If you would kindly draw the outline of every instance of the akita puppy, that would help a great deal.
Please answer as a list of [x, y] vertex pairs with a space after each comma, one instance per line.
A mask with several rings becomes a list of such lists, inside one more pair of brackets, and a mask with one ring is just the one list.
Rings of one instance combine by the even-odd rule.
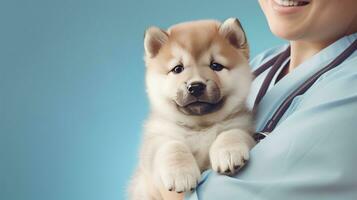
[[216, 172], [226, 174], [234, 174], [249, 158], [249, 152], [255, 143], [252, 138], [253, 126], [251, 114], [245, 104], [252, 79], [250, 68], [248, 64], [249, 51], [246, 36], [238, 20], [233, 17], [221, 23], [217, 21], [209, 20], [188, 22], [175, 25], [165, 31], [155, 27], [151, 27], [146, 30], [144, 41], [146, 70], [146, 79], [147, 91], [151, 107], [151, 113], [144, 127], [144, 132], [138, 168], [134, 176], [129, 189], [129, 195], [131, 200], [158, 200], [163, 199], [158, 188], [164, 188], [169, 191], [184, 192], [192, 190], [197, 186], [202, 171], [212, 168]]

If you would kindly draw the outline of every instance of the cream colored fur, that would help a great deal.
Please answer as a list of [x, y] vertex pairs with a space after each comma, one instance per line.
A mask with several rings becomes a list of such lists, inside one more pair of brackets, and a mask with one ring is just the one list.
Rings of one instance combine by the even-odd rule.
[[[162, 199], [158, 188], [162, 187], [168, 190], [179, 192], [186, 192], [195, 188], [203, 171], [211, 168], [218, 173], [233, 174], [237, 172], [238, 168], [244, 165], [244, 161], [249, 159], [249, 151], [255, 143], [251, 136], [253, 128], [251, 113], [247, 109], [245, 105], [251, 82], [251, 75], [248, 63], [248, 54], [249, 50], [244, 32], [238, 20], [231, 18], [222, 23], [211, 20], [188, 22], [176, 25], [164, 31], [152, 26], [146, 31], [144, 43], [145, 51], [145, 60], [147, 68], [146, 77], [147, 92], [149, 97], [151, 108], [151, 113], [145, 124], [143, 137], [139, 160], [139, 165], [131, 182], [129, 190], [129, 200], [158, 200]], [[179, 90], [187, 84], [194, 81], [214, 81], [219, 87], [221, 96], [224, 101], [223, 106], [217, 111], [203, 115], [188, 115], [179, 111], [175, 102]], [[221, 71], [213, 71], [209, 66], [212, 59], [226, 67]], [[169, 70], [180, 63], [186, 68], [179, 74], [174, 74]]]

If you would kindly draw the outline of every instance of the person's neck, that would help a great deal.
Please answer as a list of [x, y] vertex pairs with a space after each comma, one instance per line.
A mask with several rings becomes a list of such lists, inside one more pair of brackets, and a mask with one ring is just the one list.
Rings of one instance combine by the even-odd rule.
[[316, 43], [312, 42], [300, 41], [292, 41], [290, 42], [291, 50], [289, 68], [288, 72], [290, 72], [293, 70], [306, 60], [308, 59], [332, 43], [333, 43], [333, 41], [321, 42]]
[[357, 15], [356, 15], [350, 25], [342, 34], [334, 36], [336, 37], [334, 38], [330, 38], [330, 39], [317, 42], [305, 41], [304, 40], [290, 41], [291, 51], [289, 67], [288, 73], [295, 69], [297, 67], [302, 63], [323, 49], [344, 36], [349, 35], [355, 33], [357, 33]]

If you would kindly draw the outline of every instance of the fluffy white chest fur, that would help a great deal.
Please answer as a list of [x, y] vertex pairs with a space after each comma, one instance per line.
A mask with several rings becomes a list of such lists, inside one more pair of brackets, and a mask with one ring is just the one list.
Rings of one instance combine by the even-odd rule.
[[222, 23], [210, 20], [184, 23], [173, 26], [167, 32], [155, 27], [149, 28], [146, 32], [144, 44], [145, 50], [145, 60], [147, 68], [146, 79], [147, 90], [151, 106], [151, 114], [145, 124], [143, 137], [139, 160], [139, 165], [129, 187], [129, 200], [155, 200], [166, 199], [174, 192], [180, 193], [192, 191], [197, 185], [203, 171], [210, 168], [219, 173], [227, 175], [235, 174], [249, 158], [249, 151], [255, 143], [251, 136], [253, 126], [251, 114], [245, 107], [245, 101], [249, 91], [251, 80], [251, 75], [248, 63], [248, 44], [243, 30], [237, 19], [231, 18]]
[[233, 118], [213, 125], [204, 129], [198, 130], [172, 123], [173, 122], [160, 118], [152, 118], [148, 120], [145, 127], [146, 131], [143, 139], [142, 150], [140, 154], [140, 161], [139, 168], [132, 184], [131, 193], [136, 196], [131, 199], [146, 199], [150, 200], [162, 199], [157, 188], [162, 187], [162, 185], [170, 191], [182, 192], [189, 191], [195, 188], [202, 172], [207, 169], [212, 168], [219, 173], [230, 174], [234, 174], [239, 168], [243, 166], [245, 161], [249, 159], [249, 150], [255, 144], [249, 135], [252, 127], [250, 115], [248, 112], [243, 112]]
[[[179, 141], [186, 145], [194, 157], [201, 171], [211, 168], [210, 164], [209, 155], [209, 151], [212, 144], [221, 133], [232, 131], [232, 130], [236, 132], [243, 135], [242, 138], [248, 131], [248, 133], [252, 131], [252, 126], [250, 113], [244, 110], [232, 118], [219, 122], [207, 127], [200, 129], [196, 129], [191, 127], [187, 127], [183, 125], [166, 120], [162, 118], [156, 118], [154, 117], [147, 121], [146, 126], [145, 125], [147, 131], [144, 137], [144, 143], [148, 140], [158, 139], [161, 141], [165, 140], [170, 141]], [[245, 158], [248, 159], [250, 155], [246, 155]], [[142, 152], [142, 156], [146, 154], [146, 152]], [[243, 163], [238, 162], [237, 164], [242, 165]], [[241, 130], [245, 133], [240, 133]], [[245, 143], [245, 140], [240, 142]], [[241, 136], [238, 137], [241, 139]], [[229, 168], [225, 168], [225, 170]]]

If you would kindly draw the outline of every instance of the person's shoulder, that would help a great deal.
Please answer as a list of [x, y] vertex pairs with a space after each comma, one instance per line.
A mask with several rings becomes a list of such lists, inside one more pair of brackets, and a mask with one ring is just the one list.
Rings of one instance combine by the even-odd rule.
[[339, 102], [352, 99], [357, 106], [357, 56], [354, 57], [346, 61], [339, 66], [327, 72], [319, 78], [316, 82], [308, 91], [304, 97], [303, 104], [306, 106], [313, 106], [319, 104], [324, 104], [334, 102]]
[[283, 44], [285, 45], [281, 45], [271, 48], [268, 49], [259, 54], [252, 59], [250, 61], [250, 65], [252, 69], [253, 70], [254, 70], [263, 64], [268, 61], [275, 56], [285, 50], [288, 46], [288, 44]]

